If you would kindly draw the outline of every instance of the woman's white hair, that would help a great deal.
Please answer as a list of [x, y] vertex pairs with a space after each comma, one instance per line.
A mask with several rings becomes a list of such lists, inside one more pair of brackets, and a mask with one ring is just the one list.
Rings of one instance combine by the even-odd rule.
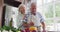
[[20, 4], [18, 8], [23, 7], [21, 6], [25, 7], [26, 10], [26, 6], [24, 4]]

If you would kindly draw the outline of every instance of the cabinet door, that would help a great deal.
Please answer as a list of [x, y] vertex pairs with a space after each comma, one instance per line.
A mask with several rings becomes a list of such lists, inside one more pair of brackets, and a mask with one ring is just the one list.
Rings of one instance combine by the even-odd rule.
[[2, 9], [3, 5], [3, 0], [0, 0], [0, 28], [1, 26], [2, 22], [1, 24], [2, 18], [2, 11], [3, 7]]

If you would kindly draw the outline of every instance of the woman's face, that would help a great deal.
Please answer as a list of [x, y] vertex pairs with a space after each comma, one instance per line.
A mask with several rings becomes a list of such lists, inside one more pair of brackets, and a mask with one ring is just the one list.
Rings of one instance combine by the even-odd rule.
[[23, 6], [22, 5], [19, 9], [19, 11], [23, 14], [25, 14], [25, 7]]

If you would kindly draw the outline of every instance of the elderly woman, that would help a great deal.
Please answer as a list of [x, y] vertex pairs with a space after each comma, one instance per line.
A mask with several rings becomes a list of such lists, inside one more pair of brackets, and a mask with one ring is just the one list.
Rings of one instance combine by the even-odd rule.
[[17, 25], [19, 28], [22, 24], [23, 19], [25, 15], [25, 7], [26, 9], [25, 5], [21, 4], [22, 5], [19, 5], [18, 17], [17, 20], [18, 18], [17, 22], [18, 21]]
[[26, 25], [27, 27], [26, 16], [25, 12], [26, 10], [26, 6], [24, 4], [20, 4], [22, 5], [19, 5], [19, 8], [17, 20], [17, 27], [23, 29], [21, 30], [25, 29]]

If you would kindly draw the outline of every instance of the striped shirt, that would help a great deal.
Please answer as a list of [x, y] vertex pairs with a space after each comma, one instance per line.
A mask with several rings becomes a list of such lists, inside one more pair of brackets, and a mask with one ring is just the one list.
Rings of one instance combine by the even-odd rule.
[[29, 24], [30, 21], [34, 22], [34, 26], [40, 26], [40, 23], [43, 22], [44, 22], [44, 18], [42, 16], [39, 12], [36, 12], [36, 15], [33, 15], [30, 13], [27, 14], [25, 19]]

